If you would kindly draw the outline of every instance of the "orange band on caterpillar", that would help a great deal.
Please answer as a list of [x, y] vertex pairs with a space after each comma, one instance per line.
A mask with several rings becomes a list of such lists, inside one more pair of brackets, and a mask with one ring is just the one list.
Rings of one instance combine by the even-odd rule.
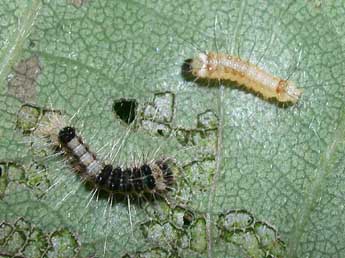
[[289, 102], [296, 103], [302, 93], [302, 90], [297, 88], [294, 82], [288, 80], [284, 80], [275, 76], [253, 64], [242, 60], [238, 57], [228, 55], [221, 53], [210, 52], [209, 54], [202, 53], [192, 60], [191, 65], [191, 70], [193, 75], [199, 78], [226, 80], [234, 81], [256, 92], [261, 93], [264, 98], [275, 98], [281, 102]]

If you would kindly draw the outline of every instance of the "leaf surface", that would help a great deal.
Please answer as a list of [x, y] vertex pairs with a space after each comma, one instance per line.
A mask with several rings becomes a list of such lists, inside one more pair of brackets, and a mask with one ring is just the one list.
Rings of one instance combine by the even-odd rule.
[[[2, 227], [16, 233], [20, 225], [14, 220], [22, 218], [30, 224], [29, 231], [42, 230], [53, 246], [35, 239], [33, 246], [45, 243], [48, 252], [39, 254], [51, 256], [79, 254], [83, 257], [93, 255], [110, 257], [137, 253], [145, 257], [177, 255], [185, 257], [238, 257], [261, 257], [268, 253], [280, 257], [344, 257], [344, 249], [344, 129], [344, 6], [338, 3], [315, 1], [206, 1], [75, 1], [33, 1], [1, 1], [0, 6], [0, 75], [1, 101], [0, 156], [3, 172], [0, 178], [0, 219], [9, 223]], [[134, 155], [175, 157], [182, 171], [176, 178], [180, 187], [167, 196], [178, 204], [185, 204], [193, 213], [191, 226], [186, 226], [186, 209], [168, 207], [164, 200], [140, 204], [135, 199], [130, 202], [114, 200], [110, 208], [108, 197], [96, 197], [91, 190], [83, 185], [66, 164], [41, 142], [40, 148], [32, 148], [29, 143], [38, 139], [23, 134], [20, 109], [24, 101], [39, 107], [59, 110], [69, 117], [77, 114], [74, 123], [87, 143], [102, 156], [119, 151], [114, 163], [130, 164]], [[266, 100], [233, 84], [206, 86], [187, 77], [181, 72], [185, 60], [210, 50], [237, 55], [281, 77], [293, 80], [304, 92], [298, 104], [286, 106]], [[122, 98], [136, 99], [138, 106], [138, 121], [130, 127], [114, 115], [113, 102]], [[7, 254], [23, 253], [30, 257], [35, 252], [28, 247], [13, 247], [15, 233], [5, 234], [6, 240], [0, 246]], [[27, 106], [33, 117], [38, 109]], [[227, 224], [244, 230], [232, 231]], [[248, 221], [250, 227], [237, 221]]]

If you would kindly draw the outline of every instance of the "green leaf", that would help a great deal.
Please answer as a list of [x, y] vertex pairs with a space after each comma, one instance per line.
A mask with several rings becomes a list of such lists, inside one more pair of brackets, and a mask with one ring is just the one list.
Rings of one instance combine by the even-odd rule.
[[[93, 256], [118, 257], [123, 255], [147, 257], [344, 257], [344, 148], [345, 124], [344, 105], [344, 6], [341, 2], [305, 1], [176, 1], [46, 0], [8, 1], [0, 2], [0, 120], [0, 223], [0, 255], [33, 257], [46, 256], [52, 257]], [[99, 196], [82, 183], [62, 157], [55, 155], [44, 140], [40, 140], [31, 132], [51, 109], [58, 110], [68, 117], [76, 116], [72, 122], [93, 151], [99, 150], [98, 156], [116, 155], [115, 164], [131, 164], [133, 156], [174, 157], [181, 171], [176, 177], [176, 188], [164, 197], [152, 202], [113, 199], [110, 206], [108, 196]], [[234, 84], [213, 83], [210, 87], [187, 77], [181, 70], [186, 59], [192, 58], [200, 52], [210, 50], [240, 56], [281, 77], [294, 81], [304, 92], [297, 105], [285, 106], [265, 99]], [[134, 101], [137, 119], [132, 123], [128, 120], [131, 115], [115, 114], [114, 107], [123, 97]]]

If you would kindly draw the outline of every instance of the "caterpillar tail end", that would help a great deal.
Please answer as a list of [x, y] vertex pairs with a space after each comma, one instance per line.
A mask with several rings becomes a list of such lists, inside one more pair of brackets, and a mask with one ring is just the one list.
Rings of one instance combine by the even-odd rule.
[[303, 90], [296, 87], [295, 83], [290, 81], [288, 81], [285, 94], [283, 95], [286, 95], [286, 100], [284, 101], [295, 103], [298, 101], [303, 92]]

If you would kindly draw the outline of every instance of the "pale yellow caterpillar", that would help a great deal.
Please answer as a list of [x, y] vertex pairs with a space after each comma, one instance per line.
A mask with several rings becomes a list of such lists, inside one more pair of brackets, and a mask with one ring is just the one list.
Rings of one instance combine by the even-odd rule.
[[245, 87], [261, 94], [265, 98], [275, 98], [281, 102], [289, 102], [296, 103], [302, 93], [302, 90], [297, 88], [294, 82], [287, 80], [285, 80], [275, 76], [253, 64], [240, 59], [239, 57], [228, 55], [221, 53], [210, 52], [206, 54], [202, 53], [191, 61], [191, 73], [198, 78], [226, 80], [234, 81], [241, 85], [245, 86]]

